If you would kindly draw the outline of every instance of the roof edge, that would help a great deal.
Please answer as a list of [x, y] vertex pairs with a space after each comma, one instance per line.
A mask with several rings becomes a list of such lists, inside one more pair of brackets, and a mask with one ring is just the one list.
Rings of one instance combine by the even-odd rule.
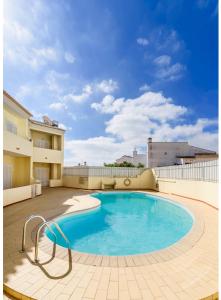
[[36, 120], [30, 119], [29, 120], [31, 123], [46, 127], [53, 129], [60, 130], [64, 132], [65, 132], [65, 130], [61, 128], [48, 125], [42, 122]]
[[14, 98], [7, 92], [4, 90], [3, 91], [3, 95], [7, 96], [7, 97], [17, 105], [26, 113], [31, 117], [34, 116], [23, 106]]

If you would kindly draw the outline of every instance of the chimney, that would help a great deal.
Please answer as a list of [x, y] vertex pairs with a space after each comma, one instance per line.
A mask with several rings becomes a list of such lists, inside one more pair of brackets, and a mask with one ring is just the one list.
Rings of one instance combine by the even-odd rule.
[[152, 143], [152, 138], [150, 136], [148, 139], [148, 143]]
[[134, 148], [133, 153], [133, 157], [136, 157], [137, 156], [137, 152], [136, 148]]

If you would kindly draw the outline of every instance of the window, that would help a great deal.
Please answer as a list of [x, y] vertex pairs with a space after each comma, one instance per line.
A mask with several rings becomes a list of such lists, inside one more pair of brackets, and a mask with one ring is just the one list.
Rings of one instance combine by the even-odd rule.
[[49, 186], [49, 180], [50, 174], [49, 176], [50, 170], [49, 168], [41, 167], [34, 167], [34, 175], [35, 179], [40, 180], [43, 187], [44, 186]]
[[167, 155], [167, 152], [164, 152], [164, 155]]
[[8, 120], [6, 120], [6, 130], [12, 133], [17, 134], [17, 126], [12, 122]]
[[37, 147], [49, 149], [49, 141], [48, 141], [44, 139], [38, 139], [34, 140], [34, 146]]
[[4, 163], [3, 170], [3, 189], [7, 189], [12, 188], [12, 180], [13, 166], [9, 164]]

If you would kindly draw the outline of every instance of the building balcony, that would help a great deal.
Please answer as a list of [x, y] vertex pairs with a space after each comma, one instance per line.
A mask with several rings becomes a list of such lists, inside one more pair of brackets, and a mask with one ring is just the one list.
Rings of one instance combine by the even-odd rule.
[[48, 163], [54, 163], [61, 164], [63, 161], [63, 152], [58, 150], [48, 149], [36, 147], [33, 147], [33, 162]]
[[12, 133], [8, 131], [4, 130], [3, 146], [3, 150], [14, 153], [26, 156], [32, 156], [32, 142], [28, 140], [28, 139], [18, 135]]

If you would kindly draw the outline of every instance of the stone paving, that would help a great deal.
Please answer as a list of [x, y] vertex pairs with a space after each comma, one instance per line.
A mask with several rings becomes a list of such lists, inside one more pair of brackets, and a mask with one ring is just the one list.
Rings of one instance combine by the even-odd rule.
[[[217, 299], [218, 283], [218, 247], [217, 243], [218, 221], [218, 211], [202, 202], [172, 195], [156, 194], [183, 204], [192, 211], [195, 217], [195, 223], [190, 233], [177, 243], [166, 249], [149, 254], [123, 257], [113, 257], [84, 254], [73, 251], [71, 259], [67, 254], [67, 249], [57, 247], [56, 256], [50, 263], [37, 266], [31, 263], [29, 259], [33, 257], [34, 248], [32, 238], [36, 231], [37, 221], [33, 222], [27, 230], [27, 244], [28, 256], [19, 252], [21, 247], [22, 227], [26, 218], [32, 214], [39, 214], [48, 219], [64, 214], [99, 206], [97, 199], [88, 197], [91, 191], [78, 190], [67, 188], [44, 189], [42, 196], [15, 204], [4, 208], [4, 290], [18, 299], [61, 299], [87, 300], [91, 299], [100, 300], [161, 299], [201, 299], [207, 297], [211, 299]], [[41, 262], [45, 262], [51, 258], [52, 244], [47, 238], [41, 237], [39, 254]]]

